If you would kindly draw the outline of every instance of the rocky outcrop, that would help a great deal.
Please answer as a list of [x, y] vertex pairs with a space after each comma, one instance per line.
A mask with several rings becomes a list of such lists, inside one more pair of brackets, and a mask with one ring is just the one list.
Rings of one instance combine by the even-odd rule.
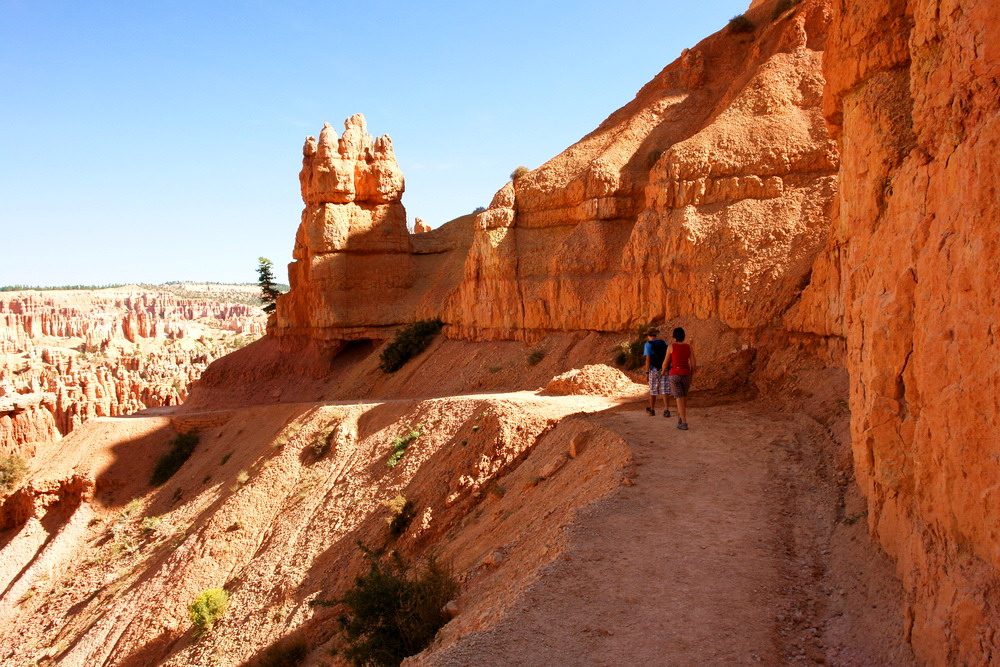
[[683, 318], [692, 324], [716, 320], [730, 329], [752, 332], [770, 328], [795, 303], [827, 238], [837, 165], [837, 148], [828, 137], [821, 110], [823, 82], [820, 69], [828, 16], [824, 4], [814, 1], [768, 25], [764, 7], [753, 17], [760, 26], [753, 40], [722, 31], [690, 49], [591, 134], [538, 169], [514, 180], [478, 218], [475, 252], [467, 260], [465, 281], [450, 300], [445, 319], [466, 331], [508, 337], [521, 330], [627, 330], [639, 322]]
[[391, 324], [396, 321], [394, 294], [413, 285], [410, 235], [406, 227], [406, 212], [400, 201], [405, 185], [388, 135], [375, 139], [368, 134], [365, 118], [358, 114], [346, 120], [344, 134], [341, 138], [329, 124], [325, 125], [317, 140], [311, 136], [306, 140], [300, 178], [302, 198], [306, 205], [297, 234], [293, 256], [296, 261], [289, 266], [290, 293], [279, 300], [276, 319], [277, 332], [283, 335], [303, 333], [322, 338], [325, 330], [338, 327]]
[[55, 394], [37, 393], [20, 394], [12, 392], [9, 385], [0, 384], [0, 457], [15, 454], [22, 456], [32, 456], [35, 452], [35, 443], [56, 441], [60, 436], [54, 415], [55, 409]]
[[262, 334], [266, 319], [259, 307], [243, 304], [180, 298], [172, 294], [132, 287], [92, 291], [8, 292], [0, 296], [0, 451], [32, 456], [37, 445], [54, 441], [92, 417], [127, 415], [146, 408], [179, 404], [186, 398], [188, 385], [216, 358]]
[[843, 148], [837, 226], [839, 271], [843, 285], [848, 348], [847, 365], [851, 375], [852, 438], [858, 479], [869, 500], [869, 527], [893, 557], [909, 594], [909, 628], [916, 653], [928, 664], [992, 664], [1000, 655], [1000, 550], [1000, 500], [997, 422], [1000, 417], [1000, 357], [997, 353], [996, 321], [1000, 300], [992, 280], [1000, 266], [1000, 244], [997, 236], [1000, 129], [1000, 7], [996, 2], [892, 2], [878, 6], [836, 0], [833, 4], [833, 29], [824, 68], [828, 80], [827, 113]]
[[292, 291], [279, 300], [273, 333], [279, 336], [304, 335], [315, 341], [386, 338], [397, 325], [419, 319], [442, 318], [447, 336], [472, 340], [532, 340], [555, 331], [623, 332], [652, 319], [682, 325], [713, 345], [703, 361], [745, 378], [755, 355], [772, 349], [775, 341], [820, 347], [823, 364], [840, 362], [843, 327], [821, 304], [792, 316], [810, 282], [813, 266], [828, 244], [838, 156], [823, 119], [821, 57], [830, 13], [823, 1], [810, 0], [772, 21], [773, 6], [760, 6], [750, 12], [760, 27], [752, 36], [721, 31], [686, 52], [590, 135], [534, 171], [519, 175], [498, 191], [488, 209], [430, 231], [407, 236], [401, 199], [402, 180], [387, 138], [371, 139], [360, 116], [349, 119], [342, 139], [327, 125], [318, 140], [307, 138], [301, 178], [304, 209], [289, 273]]
[[433, 230], [421, 225], [420, 233], [412, 236], [406, 228], [406, 212], [400, 200], [405, 186], [388, 135], [375, 139], [367, 133], [366, 119], [360, 113], [346, 120], [344, 133], [341, 137], [326, 123], [318, 139], [307, 137], [300, 179], [304, 207], [289, 270], [290, 292], [278, 299], [276, 314], [269, 332], [278, 337], [304, 336], [316, 341], [388, 337], [396, 325], [423, 313], [440, 311], [439, 300], [458, 281], [460, 263], [469, 245], [471, 232], [467, 219], [452, 228]]
[[[563, 335], [620, 333], [650, 319], [685, 325], [699, 349], [699, 387], [720, 386], [725, 377], [745, 378], [793, 399], [799, 372], [846, 368], [850, 374], [851, 435], [857, 478], [867, 498], [869, 528], [896, 561], [908, 598], [907, 637], [927, 664], [988, 664], [1000, 654], [998, 468], [995, 425], [1000, 415], [1000, 364], [993, 321], [1000, 309], [990, 280], [1000, 263], [996, 230], [1000, 94], [1000, 4], [972, 0], [943, 5], [922, 0], [895, 0], [879, 5], [803, 0], [781, 11], [777, 3], [760, 0], [746, 14], [756, 27], [751, 34], [724, 30], [687, 51], [592, 133], [544, 165], [503, 185], [486, 211], [407, 237], [393, 161], [377, 154], [359, 119], [348, 120], [349, 140], [307, 141], [303, 173], [303, 219], [291, 272], [293, 291], [279, 300], [273, 340], [261, 345], [274, 369], [307, 348], [313, 379], [332, 374], [321, 347], [351, 350], [349, 340], [384, 339], [397, 324], [439, 316], [451, 341], [535, 341]], [[567, 347], [560, 350], [575, 363], [600, 360]], [[377, 162], [392, 176], [370, 176]]]

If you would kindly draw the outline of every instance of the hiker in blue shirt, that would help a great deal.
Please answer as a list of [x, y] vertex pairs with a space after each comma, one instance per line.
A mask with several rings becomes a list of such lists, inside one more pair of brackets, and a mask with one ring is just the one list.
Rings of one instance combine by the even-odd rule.
[[651, 416], [655, 416], [655, 404], [657, 395], [662, 396], [664, 405], [663, 416], [670, 417], [668, 375], [660, 371], [666, 357], [667, 343], [658, 338], [658, 328], [652, 327], [646, 331], [647, 341], [644, 346], [644, 370], [647, 377], [649, 389], [649, 404], [645, 411]]

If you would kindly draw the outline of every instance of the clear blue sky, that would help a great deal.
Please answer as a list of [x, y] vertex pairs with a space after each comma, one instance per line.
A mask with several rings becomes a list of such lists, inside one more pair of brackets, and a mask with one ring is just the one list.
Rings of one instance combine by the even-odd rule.
[[91, 284], [188, 280], [254, 282], [257, 256], [272, 258], [283, 280], [301, 210], [297, 179], [304, 137], [360, 111], [366, 115], [372, 135], [390, 134], [406, 180], [405, 204], [410, 222], [417, 216], [435, 226], [487, 203], [517, 165], [536, 167], [591, 131], [684, 49], [719, 29], [749, 5], [749, 0], [599, 2], [591, 0], [476, 2], [336, 2], [265, 0], [185, 2], [0, 0], [0, 284]]

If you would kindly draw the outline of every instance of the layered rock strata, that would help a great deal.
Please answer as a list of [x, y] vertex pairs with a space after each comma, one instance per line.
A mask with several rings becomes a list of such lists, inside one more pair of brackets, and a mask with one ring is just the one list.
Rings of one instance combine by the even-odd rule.
[[[930, 664], [987, 664], [1000, 654], [998, 467], [995, 426], [1000, 415], [1000, 365], [993, 322], [1000, 309], [990, 280], [1000, 264], [996, 230], [1000, 101], [1000, 5], [979, 0], [942, 4], [919, 0], [895, 0], [880, 6], [807, 0], [788, 6], [760, 0], [746, 14], [756, 27], [748, 34], [724, 30], [687, 51], [592, 133], [541, 167], [501, 187], [485, 212], [406, 238], [402, 214], [356, 217], [347, 195], [375, 161], [373, 140], [353, 154], [329, 138], [324, 156], [308, 141], [303, 171], [304, 212], [290, 294], [281, 299], [273, 332], [282, 337], [307, 336], [310, 344], [384, 338], [397, 325], [434, 316], [446, 321], [445, 333], [455, 339], [535, 341], [553, 333], [621, 332], [650, 319], [685, 325], [696, 340], [706, 372], [699, 382], [728, 373], [790, 395], [801, 370], [846, 368], [850, 373], [853, 448], [857, 475], [868, 499], [870, 529], [896, 561], [909, 595], [907, 633], [922, 660]], [[317, 185], [342, 166], [335, 188]]]
[[725, 31], [707, 39], [681, 56], [594, 132], [540, 168], [512, 181], [478, 218], [476, 240], [459, 290], [450, 297], [445, 319], [470, 335], [509, 337], [520, 331], [591, 329], [621, 331], [647, 320], [719, 321], [732, 331], [771, 328], [809, 282], [810, 270], [829, 234], [829, 207], [836, 188], [837, 148], [827, 135], [821, 111], [823, 83], [820, 68], [828, 16], [823, 3], [810, 3], [766, 26], [764, 7], [752, 18], [762, 25], [752, 40]]
[[502, 187], [486, 210], [420, 234], [406, 235], [401, 180], [387, 137], [372, 140], [360, 115], [348, 119], [342, 139], [327, 125], [318, 139], [307, 138], [301, 178], [304, 209], [289, 273], [292, 291], [280, 299], [272, 333], [281, 336], [303, 335], [317, 341], [386, 338], [398, 325], [418, 319], [442, 318], [449, 336], [474, 340], [532, 340], [554, 331], [623, 332], [651, 319], [685, 325], [705, 343], [704, 360], [745, 378], [756, 351], [789, 344], [818, 347], [824, 364], [842, 362], [842, 322], [827, 303], [813, 304], [786, 320], [809, 284], [812, 268], [829, 241], [830, 208], [836, 189], [837, 151], [823, 120], [821, 58], [830, 13], [823, 1], [811, 0], [771, 21], [772, 6], [754, 8], [750, 14], [761, 27], [751, 36], [722, 31], [691, 48], [592, 133], [550, 161]]
[[393, 293], [413, 286], [410, 237], [406, 225], [406, 212], [400, 201], [405, 185], [388, 135], [375, 139], [368, 133], [365, 118], [359, 114], [347, 119], [342, 137], [327, 123], [316, 140], [313, 136], [306, 139], [300, 180], [302, 197], [305, 203], [293, 253], [295, 261], [289, 267], [290, 293], [278, 301], [277, 329], [284, 334], [306, 333], [319, 338], [329, 328], [389, 324], [395, 322]]
[[986, 1], [934, 2], [894, 1], [879, 6], [833, 1], [833, 30], [824, 67], [828, 82], [826, 111], [843, 148], [836, 233], [841, 245], [838, 257], [844, 296], [848, 348], [847, 365], [851, 375], [852, 438], [858, 479], [868, 498], [870, 529], [895, 559], [909, 597], [909, 629], [916, 652], [927, 665], [986, 665], [1000, 660], [1000, 452], [997, 425], [1000, 418], [1000, 365], [996, 337], [1000, 298], [992, 281], [1000, 268], [1000, 238], [997, 234], [1000, 128], [1000, 4]]
[[52, 442], [92, 417], [125, 415], [150, 407], [176, 405], [187, 397], [187, 388], [215, 358], [262, 334], [266, 319], [259, 308], [249, 305], [179, 298], [173, 295], [130, 288], [92, 291], [8, 292], [0, 296], [0, 451], [30, 456], [39, 444]]

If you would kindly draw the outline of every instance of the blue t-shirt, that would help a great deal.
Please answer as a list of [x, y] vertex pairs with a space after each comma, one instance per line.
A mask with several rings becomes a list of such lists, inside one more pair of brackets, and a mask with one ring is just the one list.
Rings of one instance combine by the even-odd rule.
[[653, 339], [655, 340], [645, 342], [643, 355], [650, 358], [650, 367], [659, 369], [663, 365], [666, 355], [667, 345], [662, 339]]

